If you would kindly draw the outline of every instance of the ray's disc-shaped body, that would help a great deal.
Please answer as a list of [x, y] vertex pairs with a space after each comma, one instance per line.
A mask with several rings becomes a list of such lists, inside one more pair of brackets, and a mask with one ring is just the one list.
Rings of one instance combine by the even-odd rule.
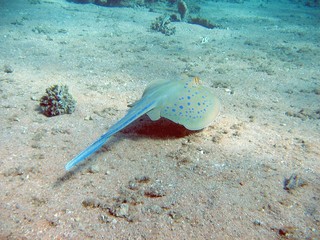
[[199, 78], [195, 77], [194, 79], [171, 81], [160, 81], [152, 83], [146, 88], [140, 100], [134, 103], [126, 115], [115, 124], [103, 135], [69, 162], [65, 165], [66, 170], [70, 170], [74, 166], [89, 156], [96, 151], [114, 134], [119, 131], [144, 114], [147, 113], [151, 120], [155, 121], [162, 117], [166, 118], [191, 130], [199, 130], [206, 127], [212, 123], [219, 113], [220, 109], [220, 101], [207, 87], [203, 86], [199, 83]]

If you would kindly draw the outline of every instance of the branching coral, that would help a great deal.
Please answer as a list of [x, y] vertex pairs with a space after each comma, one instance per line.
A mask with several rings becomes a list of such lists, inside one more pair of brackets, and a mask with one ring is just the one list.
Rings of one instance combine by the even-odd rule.
[[49, 117], [64, 114], [70, 114], [75, 111], [76, 102], [73, 97], [69, 94], [67, 85], [58, 86], [60, 85], [54, 85], [51, 87], [46, 89], [46, 95], [43, 96], [40, 100], [40, 107], [42, 111], [43, 114]]
[[175, 27], [169, 27], [170, 22], [171, 24], [170, 16], [166, 16], [164, 15], [155, 19], [155, 20], [151, 25], [151, 29], [162, 33], [168, 36], [174, 34], [176, 30]]

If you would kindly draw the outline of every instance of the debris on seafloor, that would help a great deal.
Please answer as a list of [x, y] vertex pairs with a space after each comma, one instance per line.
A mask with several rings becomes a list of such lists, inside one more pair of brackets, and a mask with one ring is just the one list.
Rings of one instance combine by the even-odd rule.
[[284, 182], [284, 189], [288, 191], [289, 192], [291, 192], [299, 187], [303, 187], [303, 186], [307, 185], [307, 182], [301, 178], [301, 177], [294, 173], [290, 177], [285, 179]]
[[117, 221], [116, 218], [120, 218], [130, 222], [136, 221], [141, 216], [147, 214], [166, 214], [174, 220], [180, 219], [182, 215], [175, 213], [175, 211], [166, 206], [157, 204], [157, 199], [168, 196], [169, 191], [160, 180], [152, 180], [149, 176], [143, 175], [139, 175], [129, 181], [127, 185], [119, 190], [119, 195], [113, 197], [109, 199], [105, 199], [101, 200], [95, 197], [88, 197], [82, 201], [82, 206], [86, 208], [95, 208], [100, 209], [101, 212], [97, 219], [103, 223], [109, 223]]

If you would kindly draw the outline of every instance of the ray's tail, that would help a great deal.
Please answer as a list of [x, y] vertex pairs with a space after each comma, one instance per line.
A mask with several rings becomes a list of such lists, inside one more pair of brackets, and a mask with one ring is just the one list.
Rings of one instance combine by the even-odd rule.
[[138, 118], [151, 110], [156, 106], [156, 101], [146, 101], [145, 99], [141, 99], [131, 108], [125, 116], [114, 125], [104, 134], [88, 147], [80, 153], [65, 165], [65, 169], [68, 171], [76, 165], [84, 160], [92, 154], [101, 148], [104, 143], [114, 134], [121, 130]]

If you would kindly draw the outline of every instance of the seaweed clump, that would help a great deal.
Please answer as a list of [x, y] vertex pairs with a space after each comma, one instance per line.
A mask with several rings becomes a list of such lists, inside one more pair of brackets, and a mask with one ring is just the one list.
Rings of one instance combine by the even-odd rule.
[[221, 28], [221, 25], [213, 23], [212, 23], [207, 19], [199, 17], [196, 17], [192, 18], [188, 21], [189, 23], [199, 25], [205, 27], [209, 29], [217, 28]]
[[170, 27], [169, 25], [171, 22], [171, 18], [172, 17], [163, 15], [164, 16], [157, 17], [153, 23], [151, 25], [151, 29], [162, 33], [166, 35], [167, 36], [173, 35], [175, 33], [176, 29], [175, 27]]
[[181, 17], [181, 20], [185, 20], [186, 16], [187, 17], [189, 9], [188, 11], [188, 9], [187, 5], [183, 0], [179, 0], [177, 4], [178, 11]]
[[56, 85], [54, 85], [49, 88], [46, 89], [46, 95], [43, 96], [40, 100], [40, 106], [42, 113], [48, 117], [64, 114], [70, 114], [75, 111], [76, 102], [73, 97], [69, 94], [67, 85], [61, 85], [63, 86]]

